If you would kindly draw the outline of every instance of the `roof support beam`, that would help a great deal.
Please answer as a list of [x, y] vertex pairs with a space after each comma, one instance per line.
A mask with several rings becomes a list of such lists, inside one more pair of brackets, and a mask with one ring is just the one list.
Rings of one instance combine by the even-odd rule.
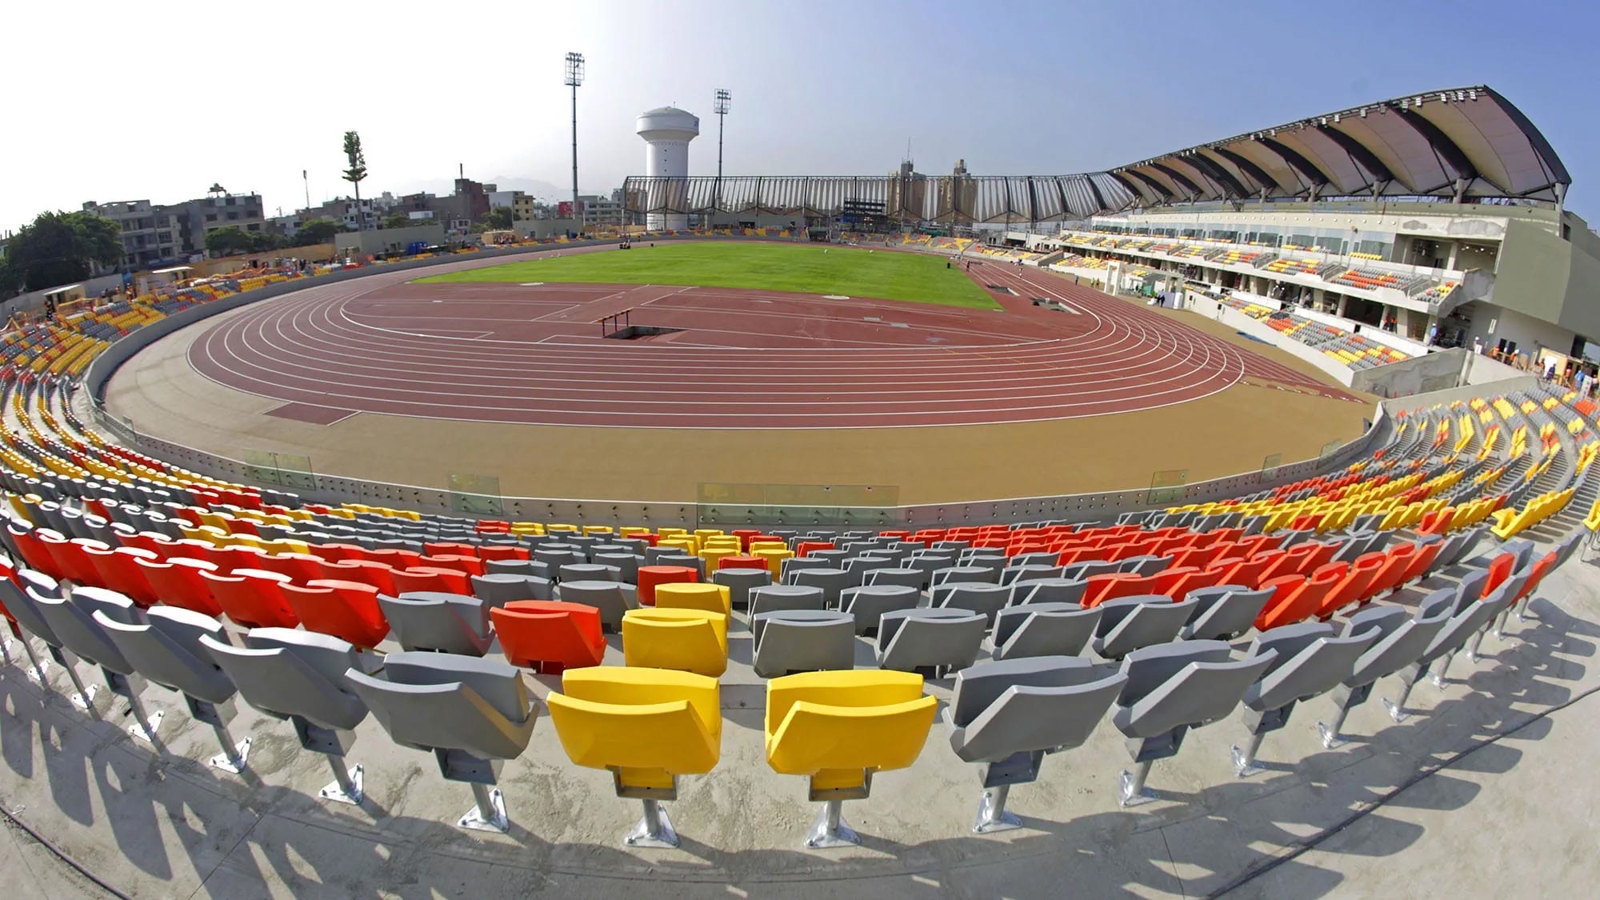
[[1312, 185], [1312, 194], [1314, 197], [1316, 188], [1330, 183], [1329, 177], [1298, 152], [1270, 138], [1257, 138], [1257, 143], [1279, 156], [1282, 160], [1293, 168]]
[[[1389, 182], [1397, 180], [1394, 174], [1370, 149], [1350, 135], [1336, 128], [1324, 125], [1317, 125], [1316, 130], [1336, 144], [1350, 156], [1354, 162], [1371, 175], [1375, 182]], [[1412, 191], [1416, 189], [1411, 185], [1403, 185]]]
[[1197, 200], [1205, 193], [1190, 179], [1166, 165], [1159, 163], [1152, 163], [1151, 167], [1169, 176], [1175, 182], [1189, 191], [1191, 195], [1191, 200]]
[[1256, 182], [1258, 190], [1265, 192], [1274, 189], [1281, 189], [1280, 185], [1259, 166], [1252, 161], [1238, 153], [1221, 147], [1212, 147], [1212, 151], [1233, 164], [1245, 175]]
[[1221, 186], [1226, 196], [1231, 199], [1242, 199], [1249, 194], [1242, 184], [1221, 166], [1202, 154], [1196, 153], [1184, 157], [1184, 161], [1206, 174], [1209, 178]]
[[[1456, 193], [1459, 197], [1463, 189], [1460, 182], [1469, 182], [1482, 176], [1459, 146], [1432, 122], [1416, 112], [1406, 109], [1393, 109], [1394, 113], [1428, 142], [1430, 146], [1457, 175], [1458, 183]], [[1508, 187], [1504, 185], [1494, 185], [1501, 190], [1510, 194]]]

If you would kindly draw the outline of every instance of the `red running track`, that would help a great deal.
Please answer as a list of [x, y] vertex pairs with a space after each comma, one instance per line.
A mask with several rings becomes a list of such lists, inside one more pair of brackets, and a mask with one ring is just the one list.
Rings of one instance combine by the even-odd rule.
[[[742, 429], [925, 426], [1037, 421], [1152, 409], [1199, 399], [1251, 377], [1295, 390], [1355, 399], [1296, 371], [1145, 308], [1036, 270], [988, 262], [969, 271], [1002, 302], [1003, 311], [756, 291], [649, 285], [408, 284], [411, 271], [310, 288], [228, 315], [192, 343], [187, 356], [197, 372], [230, 388], [285, 401], [282, 416], [326, 423], [357, 411], [430, 418], [552, 425]], [[601, 339], [598, 318], [631, 308], [631, 323], [685, 330], [636, 341]], [[1035, 297], [1063, 302], [1070, 312], [1049, 311], [1032, 305]]]

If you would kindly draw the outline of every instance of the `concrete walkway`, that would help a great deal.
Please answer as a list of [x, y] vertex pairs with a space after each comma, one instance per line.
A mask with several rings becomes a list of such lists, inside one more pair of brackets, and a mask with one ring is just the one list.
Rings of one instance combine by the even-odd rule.
[[[1129, 762], [1118, 732], [1104, 724], [1083, 747], [1047, 759], [1040, 782], [1014, 789], [1011, 805], [1028, 827], [983, 837], [969, 831], [979, 793], [977, 771], [954, 758], [938, 725], [913, 768], [876, 777], [871, 799], [846, 803], [845, 816], [866, 839], [860, 849], [814, 853], [799, 846], [814, 814], [801, 779], [775, 775], [765, 763], [761, 739], [762, 685], [749, 669], [749, 633], [735, 633], [724, 689], [723, 761], [711, 775], [684, 780], [680, 799], [668, 805], [685, 844], [676, 851], [625, 850], [619, 838], [638, 815], [637, 804], [614, 797], [609, 774], [572, 767], [547, 720], [538, 724], [526, 755], [505, 765], [501, 781], [514, 828], [505, 836], [460, 832], [449, 824], [471, 804], [466, 787], [442, 781], [430, 756], [395, 747], [374, 721], [361, 725], [351, 759], [365, 764], [368, 799], [363, 808], [331, 807], [310, 798], [330, 777], [323, 759], [300, 751], [289, 727], [242, 707], [232, 731], [255, 738], [250, 773], [237, 779], [198, 763], [215, 751], [209, 730], [193, 725], [173, 698], [147, 690], [147, 706], [168, 710], [162, 755], [127, 739], [123, 711], [100, 700], [98, 720], [69, 707], [59, 671], [45, 695], [15, 665], [0, 670], [0, 803], [81, 863], [132, 897], [434, 897], [544, 894], [565, 897], [813, 897], [831, 892], [892, 897], [1196, 896], [1225, 892], [1258, 897], [1582, 893], [1600, 877], [1594, 844], [1599, 700], [1585, 693], [1600, 687], [1600, 560], [1574, 560], [1547, 580], [1526, 623], [1512, 623], [1505, 640], [1488, 639], [1477, 665], [1458, 657], [1445, 688], [1418, 685], [1403, 723], [1392, 722], [1377, 699], [1394, 691], [1389, 679], [1346, 722], [1347, 746], [1324, 751], [1313, 727], [1331, 708], [1325, 698], [1308, 702], [1261, 749], [1267, 772], [1246, 781], [1233, 777], [1227, 749], [1244, 736], [1236, 715], [1192, 733], [1178, 758], [1158, 762], [1149, 781], [1162, 800], [1127, 811], [1115, 803], [1116, 774]], [[84, 884], [36, 846], [0, 845], [0, 863], [28, 896], [84, 896]], [[540, 677], [528, 683], [541, 698], [557, 680]], [[1422, 592], [1414, 588], [1395, 599], [1413, 604]], [[948, 681], [929, 688], [948, 699]]]

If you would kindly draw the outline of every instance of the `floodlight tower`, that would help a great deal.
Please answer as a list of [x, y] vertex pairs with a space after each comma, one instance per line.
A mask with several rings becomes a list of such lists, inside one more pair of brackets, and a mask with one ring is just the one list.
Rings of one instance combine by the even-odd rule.
[[714, 110], [719, 119], [719, 130], [717, 176], [715, 187], [712, 215], [714, 220], [714, 216], [721, 208], [721, 196], [720, 189], [723, 172], [723, 136], [725, 117], [730, 110], [731, 94], [727, 89], [717, 89], [715, 93]]
[[579, 202], [577, 140], [576, 90], [583, 83], [585, 72], [585, 63], [583, 53], [567, 52], [565, 59], [565, 72], [564, 85], [571, 87], [572, 103], [572, 214], [581, 221]]

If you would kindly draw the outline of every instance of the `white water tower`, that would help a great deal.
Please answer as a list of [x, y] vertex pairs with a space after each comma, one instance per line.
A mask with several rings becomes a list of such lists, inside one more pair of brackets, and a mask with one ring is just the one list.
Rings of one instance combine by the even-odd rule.
[[[647, 144], [645, 175], [652, 177], [668, 177], [676, 179], [688, 179], [688, 145], [699, 133], [699, 119], [692, 114], [676, 107], [667, 106], [650, 110], [638, 116], [636, 132]], [[652, 184], [647, 197], [649, 208], [687, 208], [687, 180], [668, 184]], [[647, 217], [647, 227], [652, 230], [685, 230], [688, 226], [688, 216], [684, 213], [650, 213]]]

